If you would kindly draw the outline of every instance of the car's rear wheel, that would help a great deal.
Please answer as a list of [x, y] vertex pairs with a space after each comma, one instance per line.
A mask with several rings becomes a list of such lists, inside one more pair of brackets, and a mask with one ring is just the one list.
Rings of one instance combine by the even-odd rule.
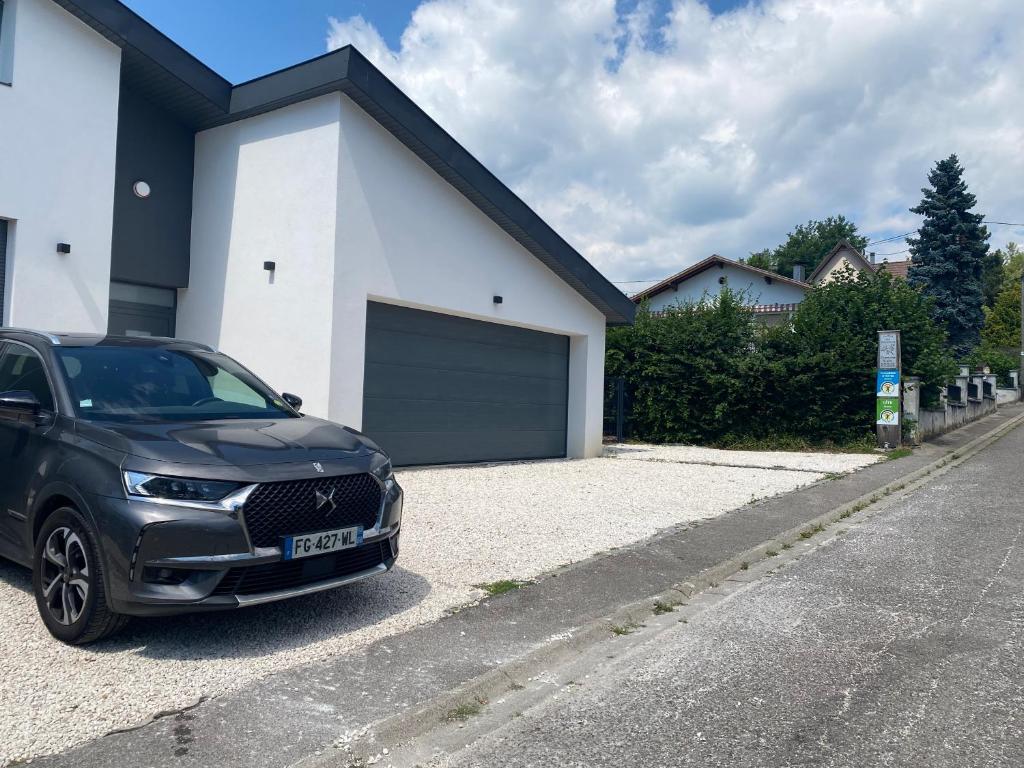
[[93, 642], [116, 632], [127, 622], [127, 617], [111, 611], [107, 604], [101, 560], [96, 536], [88, 522], [77, 510], [65, 506], [48, 517], [37, 537], [33, 573], [33, 587], [38, 609], [45, 625], [54, 637], [69, 644], [83, 644]]

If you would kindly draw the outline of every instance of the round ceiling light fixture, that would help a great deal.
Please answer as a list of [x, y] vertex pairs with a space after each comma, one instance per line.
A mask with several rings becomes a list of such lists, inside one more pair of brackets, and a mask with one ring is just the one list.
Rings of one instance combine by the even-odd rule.
[[151, 187], [147, 182], [139, 180], [133, 184], [133, 191], [136, 196], [140, 198], [145, 199], [149, 197], [151, 193]]

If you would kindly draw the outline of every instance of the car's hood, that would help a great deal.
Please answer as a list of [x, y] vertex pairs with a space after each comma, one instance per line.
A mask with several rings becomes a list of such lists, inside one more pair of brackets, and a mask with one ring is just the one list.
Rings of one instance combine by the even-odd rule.
[[339, 425], [312, 416], [268, 420], [225, 420], [194, 423], [122, 424], [107, 422], [79, 422], [79, 434], [83, 437], [124, 453], [153, 461], [180, 464], [243, 467], [261, 465], [319, 461], [338, 461], [368, 455], [379, 450], [369, 439]]

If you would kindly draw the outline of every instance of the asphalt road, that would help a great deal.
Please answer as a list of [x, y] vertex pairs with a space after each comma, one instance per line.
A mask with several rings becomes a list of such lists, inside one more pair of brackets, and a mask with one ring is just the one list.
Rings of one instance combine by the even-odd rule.
[[585, 679], [495, 728], [471, 746], [436, 763], [448, 766], [812, 766], [1024, 766], [1024, 502], [1021, 478], [1024, 465], [1024, 428], [1017, 429], [967, 462], [939, 476], [909, 495], [889, 500], [844, 535], [729, 595], [685, 623], [676, 622], [613, 661], [606, 661]]

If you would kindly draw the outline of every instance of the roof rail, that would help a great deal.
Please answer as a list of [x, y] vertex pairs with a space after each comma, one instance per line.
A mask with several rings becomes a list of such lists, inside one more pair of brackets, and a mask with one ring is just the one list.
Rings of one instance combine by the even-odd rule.
[[56, 346], [61, 346], [60, 338], [56, 335], [48, 332], [44, 332], [32, 329], [13, 327], [0, 326], [0, 333], [5, 332], [14, 332], [32, 335], [43, 338]]

